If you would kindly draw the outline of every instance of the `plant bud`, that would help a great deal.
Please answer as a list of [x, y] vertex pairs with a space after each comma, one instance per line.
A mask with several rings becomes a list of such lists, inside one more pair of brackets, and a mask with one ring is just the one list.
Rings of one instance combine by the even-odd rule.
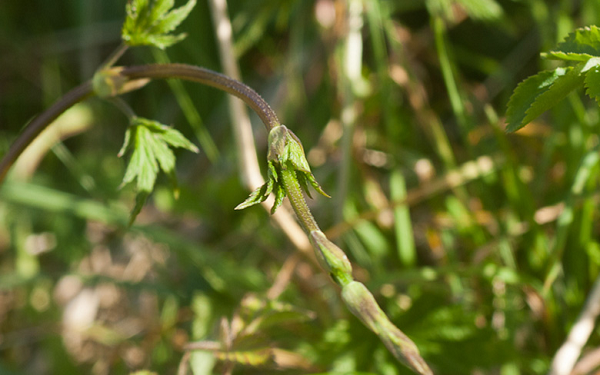
[[336, 245], [327, 239], [325, 235], [320, 231], [311, 231], [309, 239], [316, 252], [317, 257], [322, 267], [326, 270], [335, 278], [337, 283], [343, 286], [351, 281], [352, 273], [352, 267], [345, 253]]

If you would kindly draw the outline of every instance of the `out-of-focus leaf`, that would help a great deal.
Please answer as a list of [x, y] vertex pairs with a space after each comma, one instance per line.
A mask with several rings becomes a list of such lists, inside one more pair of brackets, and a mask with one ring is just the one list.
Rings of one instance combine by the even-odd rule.
[[175, 166], [175, 156], [170, 147], [184, 148], [197, 153], [198, 149], [177, 130], [152, 120], [136, 117], [132, 122], [126, 133], [124, 144], [119, 152], [120, 157], [129, 149], [133, 149], [131, 157], [123, 179], [122, 186], [137, 179], [137, 191], [136, 204], [131, 215], [131, 223], [140, 211], [147, 198], [153, 189], [159, 169], [159, 167], [176, 183], [174, 170]]
[[585, 80], [586, 94], [600, 103], [600, 66], [595, 66], [586, 73]]
[[477, 20], [487, 21], [491, 20], [495, 20], [499, 19], [503, 15], [503, 11], [500, 5], [494, 0], [458, 0], [457, 2], [462, 6], [470, 17]]
[[502, 7], [494, 0], [427, 0], [425, 3], [431, 15], [441, 17], [447, 19], [453, 19], [454, 15], [453, 6], [457, 4], [461, 6], [468, 15], [470, 17], [477, 20], [489, 21], [499, 19], [503, 13]]
[[542, 54], [542, 56], [553, 59], [579, 61], [586, 61], [593, 57], [600, 57], [600, 29], [596, 26], [591, 26], [579, 29], [567, 36], [564, 41], [559, 44], [555, 50]]

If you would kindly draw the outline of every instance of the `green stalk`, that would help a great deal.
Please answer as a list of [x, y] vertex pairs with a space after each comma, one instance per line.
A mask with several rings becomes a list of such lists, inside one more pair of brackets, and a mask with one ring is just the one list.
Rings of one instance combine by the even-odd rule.
[[310, 241], [321, 266], [342, 289], [342, 299], [350, 311], [377, 335], [395, 357], [414, 371], [423, 375], [433, 374], [421, 356], [415, 344], [391, 322], [366, 287], [353, 279], [351, 264], [343, 251], [326, 237], [319, 227], [309, 209], [302, 190], [308, 191], [307, 180], [322, 194], [326, 195], [314, 179], [305, 157], [303, 148], [298, 138], [284, 125], [272, 129], [269, 135], [269, 179], [265, 184], [254, 192], [246, 202], [242, 203], [241, 208], [264, 201], [271, 192], [275, 192], [276, 198], [274, 209], [286, 194], [302, 226], [309, 236]]
[[250, 201], [239, 206], [247, 206], [261, 202], [273, 191], [277, 194], [276, 201], [283, 199], [282, 192], [287, 195], [301, 224], [308, 235], [317, 257], [322, 267], [342, 289], [342, 298], [350, 311], [378, 336], [394, 356], [414, 371], [423, 375], [433, 374], [423, 359], [414, 343], [393, 324], [378, 305], [373, 296], [364, 285], [353, 280], [351, 265], [344, 252], [326, 237], [320, 229], [309, 209], [302, 191], [309, 183], [321, 194], [326, 195], [314, 179], [307, 162], [301, 142], [293, 133], [280, 123], [275, 113], [259, 94], [244, 84], [221, 74], [203, 68], [180, 64], [156, 64], [123, 68], [113, 68], [99, 72], [93, 82], [87, 82], [73, 90], [30, 123], [0, 162], [0, 183], [14, 161], [39, 133], [63, 112], [76, 103], [93, 95], [99, 95], [107, 98], [140, 88], [150, 79], [167, 79], [176, 78], [188, 80], [214, 87], [239, 97], [258, 114], [269, 132], [269, 181], [250, 196]]
[[436, 47], [440, 63], [442, 74], [451, 104], [452, 109], [457, 119], [464, 137], [465, 137], [468, 131], [469, 124], [466, 116], [466, 112], [454, 75], [447, 48], [446, 49], [445, 32], [445, 27], [443, 19], [440, 17], [433, 17], [433, 27]]
[[301, 190], [296, 173], [293, 169], [283, 169], [282, 171], [283, 183], [287, 196], [304, 230], [308, 233], [315, 231], [321, 231], [313, 216], [309, 208]]

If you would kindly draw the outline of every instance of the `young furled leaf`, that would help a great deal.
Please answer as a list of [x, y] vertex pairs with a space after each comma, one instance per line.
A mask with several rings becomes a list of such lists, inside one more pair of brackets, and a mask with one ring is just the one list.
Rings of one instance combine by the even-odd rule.
[[275, 183], [274, 179], [268, 178], [266, 183], [254, 190], [246, 200], [237, 206], [236, 205], [235, 210], [240, 210], [265, 201], [273, 190]]
[[176, 43], [185, 38], [186, 34], [170, 34], [188, 15], [196, 4], [196, 0], [189, 0], [185, 5], [173, 10], [174, 0], [154, 0], [150, 6], [149, 0], [130, 0], [126, 7], [127, 17], [122, 30], [122, 38], [126, 44], [131, 46], [142, 45], [149, 45], [164, 49]]
[[275, 202], [271, 210], [273, 214], [281, 204], [286, 195], [286, 192], [281, 175], [282, 170], [291, 170], [295, 172], [296, 178], [304, 190], [310, 197], [310, 193], [308, 189], [308, 183], [312, 186], [322, 195], [329, 197], [317, 182], [310, 170], [301, 142], [293, 132], [283, 125], [279, 125], [271, 130], [269, 134], [268, 168], [268, 175], [267, 182], [262, 186], [257, 189], [242, 203], [234, 209], [239, 210], [260, 203], [266, 200], [272, 191], [275, 195]]
[[152, 120], [136, 117], [132, 121], [126, 133], [124, 143], [118, 155], [122, 156], [129, 148], [133, 150], [121, 187], [137, 179], [137, 191], [136, 204], [131, 214], [130, 225], [141, 210], [147, 198], [152, 191], [160, 168], [169, 176], [175, 187], [177, 183], [174, 171], [175, 165], [175, 156], [170, 147], [184, 148], [194, 152], [198, 152], [197, 148], [180, 133], [176, 130]]
[[[278, 164], [284, 168], [290, 168], [296, 171], [296, 175], [301, 185], [310, 198], [310, 193], [308, 189], [308, 183], [315, 188], [316, 191], [329, 198], [330, 196], [326, 194], [316, 180], [310, 169], [308, 162], [306, 158], [302, 144], [296, 135], [284, 125], [280, 125], [272, 130], [269, 136], [269, 140], [276, 139], [279, 143], [279, 138], [283, 137], [284, 141], [283, 150], [279, 150], [275, 153], [276, 148], [271, 148], [268, 157], [278, 162]], [[273, 133], [277, 136], [272, 137]], [[283, 136], [279, 135], [281, 132]]]

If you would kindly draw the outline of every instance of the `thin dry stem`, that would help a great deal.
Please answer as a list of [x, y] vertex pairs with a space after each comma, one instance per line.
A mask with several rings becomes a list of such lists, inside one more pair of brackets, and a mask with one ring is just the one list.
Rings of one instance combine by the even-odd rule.
[[598, 277], [595, 282], [591, 292], [580, 316], [573, 326], [566, 340], [554, 356], [549, 375], [569, 375], [581, 353], [583, 347], [588, 340], [590, 335], [594, 328], [596, 319], [600, 313], [600, 277]]

